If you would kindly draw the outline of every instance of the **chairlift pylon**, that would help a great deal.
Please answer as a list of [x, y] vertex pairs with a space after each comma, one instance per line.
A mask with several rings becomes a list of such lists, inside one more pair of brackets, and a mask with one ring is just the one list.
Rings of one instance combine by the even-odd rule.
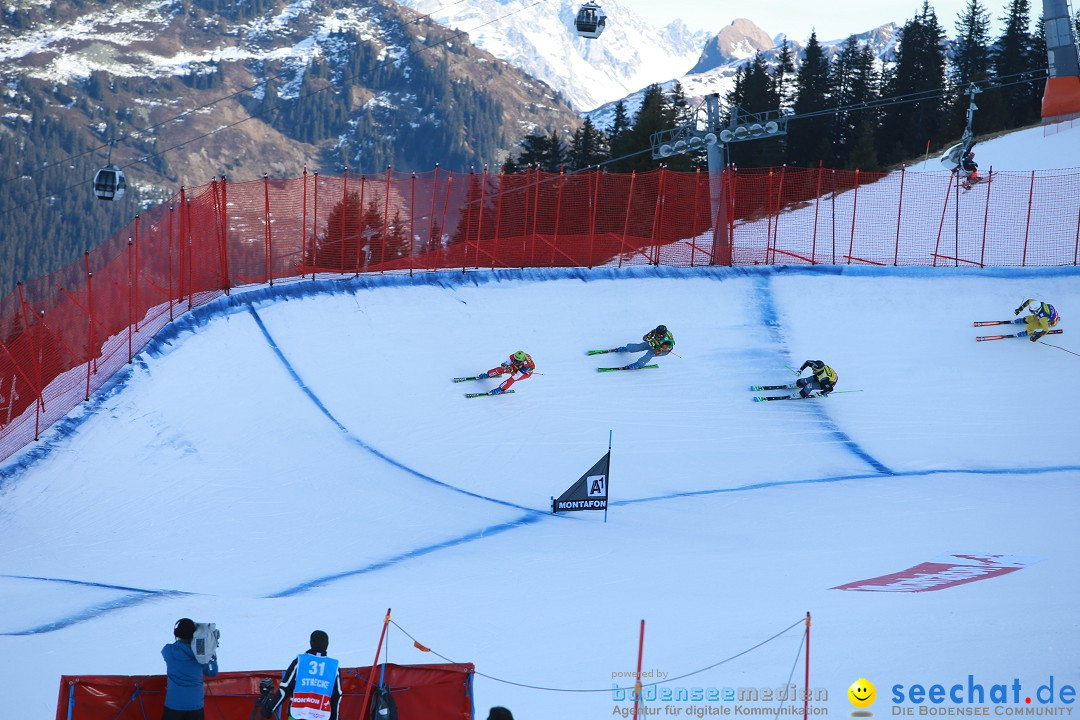
[[575, 24], [576, 30], [579, 36], [589, 39], [595, 39], [599, 37], [605, 28], [606, 24], [606, 15], [598, 4], [594, 2], [586, 2], [579, 10], [575, 19]]

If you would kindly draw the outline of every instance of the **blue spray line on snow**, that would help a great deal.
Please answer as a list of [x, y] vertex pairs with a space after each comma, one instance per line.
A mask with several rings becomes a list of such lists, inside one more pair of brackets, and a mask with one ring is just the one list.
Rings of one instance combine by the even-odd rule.
[[473, 531], [455, 538], [405, 551], [391, 557], [357, 568], [323, 576], [263, 597], [268, 598], [292, 597], [339, 580], [366, 574], [391, 567], [407, 560], [418, 558], [436, 551], [450, 548], [503, 533], [509, 530], [533, 524], [552, 516], [545, 514], [534, 514], [530, 512], [514, 520], [491, 526], [487, 526], [477, 531]]
[[[611, 501], [611, 505], [626, 506], [643, 503], [658, 502], [710, 495], [745, 492], [790, 486], [832, 483], [850, 481], [892, 479], [950, 474], [999, 475], [1035, 475], [1062, 472], [1080, 472], [1080, 466], [1065, 465], [1032, 468], [966, 469], [944, 469], [896, 472], [889, 475], [870, 473], [784, 481], [765, 482], [736, 487], [671, 493], [659, 496], [617, 501]], [[408, 560], [496, 535], [518, 528], [538, 523], [550, 515], [528, 513], [515, 520], [488, 527], [446, 540], [399, 553], [391, 557], [359, 568], [325, 576], [301, 583], [262, 598], [291, 597], [341, 580], [374, 572], [400, 564]], [[96, 618], [106, 613], [131, 607], [148, 601], [196, 594], [182, 591], [143, 590], [99, 583], [29, 576], [0, 575], [9, 578], [38, 580], [48, 582], [130, 590], [138, 594], [124, 596], [109, 603], [104, 603], [49, 623], [20, 631], [0, 632], [0, 636], [20, 636], [47, 633]]]
[[249, 306], [249, 311], [267, 342], [286, 370], [303, 392], [329, 421], [342, 432], [347, 440], [387, 463], [417, 478], [434, 484], [445, 489], [478, 499], [540, 515], [546, 515], [546, 512], [466, 490], [436, 479], [410, 467], [374, 448], [355, 435], [330, 412], [321, 400], [302, 379], [271, 335], [253, 306]]
[[[779, 315], [776, 308], [771, 287], [771, 274], [764, 274], [755, 279], [755, 294], [762, 317], [762, 321], [769, 333], [774, 346], [785, 348], [783, 352], [787, 360], [791, 360], [790, 352], [786, 350], [786, 344], [780, 330]], [[839, 428], [826, 412], [822, 403], [809, 403], [809, 410], [816, 415], [827, 431], [847, 449], [881, 474], [893, 474], [892, 470], [872, 456], [849, 436]]]

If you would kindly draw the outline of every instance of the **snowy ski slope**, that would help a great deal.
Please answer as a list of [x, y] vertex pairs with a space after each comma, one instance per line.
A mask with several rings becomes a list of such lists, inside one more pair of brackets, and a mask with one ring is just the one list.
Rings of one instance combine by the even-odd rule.
[[[1015, 271], [751, 268], [524, 271], [297, 283], [225, 297], [182, 320], [103, 396], [5, 467], [0, 494], [0, 672], [21, 690], [27, 718], [52, 715], [60, 674], [143, 674], [163, 671], [158, 651], [181, 615], [216, 622], [222, 630], [222, 669], [262, 669], [284, 665], [317, 626], [330, 632], [332, 652], [348, 665], [370, 664], [386, 607], [401, 627], [437, 652], [503, 680], [560, 689], [605, 689], [635, 664], [638, 621], [646, 618], [645, 666], [677, 676], [744, 651], [813, 612], [811, 687], [827, 689], [829, 715], [849, 712], [845, 689], [860, 676], [879, 684], [878, 713], [888, 713], [888, 686], [965, 680], [1077, 683], [1080, 655], [1077, 617], [1080, 390], [1070, 308], [1080, 307], [1080, 276], [1072, 268]], [[1004, 576], [925, 593], [846, 592], [832, 588], [962, 552], [1005, 554], [1038, 561]], [[520, 719], [606, 717], [631, 705], [608, 692], [574, 693], [531, 689], [477, 677], [477, 716], [502, 703]], [[775, 687], [785, 684], [800, 647], [799, 626], [748, 655], [671, 685], [678, 687]], [[1058, 348], [1016, 340], [977, 344], [971, 321], [1012, 317], [1011, 309], [1032, 294], [1060, 307], [1066, 334], [1049, 338]], [[834, 365], [846, 394], [800, 403], [753, 404], [749, 384], [784, 380], [807, 357]], [[632, 341], [660, 321], [672, 328], [679, 352], [648, 373], [596, 374], [611, 356], [585, 357], [584, 350]], [[609, 429], [614, 435], [611, 512], [551, 517], [548, 503], [605, 452]], [[491, 383], [452, 384], [449, 378], [486, 369], [519, 347], [533, 353], [540, 372], [507, 397], [465, 400], [461, 393]], [[438, 661], [391, 626], [387, 657], [397, 663]], [[687, 713], [711, 703], [660, 703]]]

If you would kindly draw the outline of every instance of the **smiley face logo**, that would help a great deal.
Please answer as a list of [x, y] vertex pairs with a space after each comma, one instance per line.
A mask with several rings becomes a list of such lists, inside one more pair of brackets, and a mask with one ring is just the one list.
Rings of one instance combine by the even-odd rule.
[[849, 687], [848, 692], [848, 696], [850, 701], [856, 708], [863, 709], [867, 708], [874, 703], [876, 696], [876, 690], [873, 684], [864, 678], [860, 678]]

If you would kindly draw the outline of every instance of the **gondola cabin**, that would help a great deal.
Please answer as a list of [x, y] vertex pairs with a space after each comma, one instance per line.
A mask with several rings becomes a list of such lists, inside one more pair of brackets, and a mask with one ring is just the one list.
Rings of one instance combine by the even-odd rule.
[[98, 170], [93, 181], [93, 189], [97, 199], [113, 201], [122, 198], [126, 189], [126, 180], [123, 172], [115, 165], [109, 165]]
[[606, 15], [597, 3], [588, 2], [581, 6], [578, 12], [575, 20], [575, 24], [578, 35], [585, 38], [594, 39], [598, 38], [604, 30], [606, 23]]

